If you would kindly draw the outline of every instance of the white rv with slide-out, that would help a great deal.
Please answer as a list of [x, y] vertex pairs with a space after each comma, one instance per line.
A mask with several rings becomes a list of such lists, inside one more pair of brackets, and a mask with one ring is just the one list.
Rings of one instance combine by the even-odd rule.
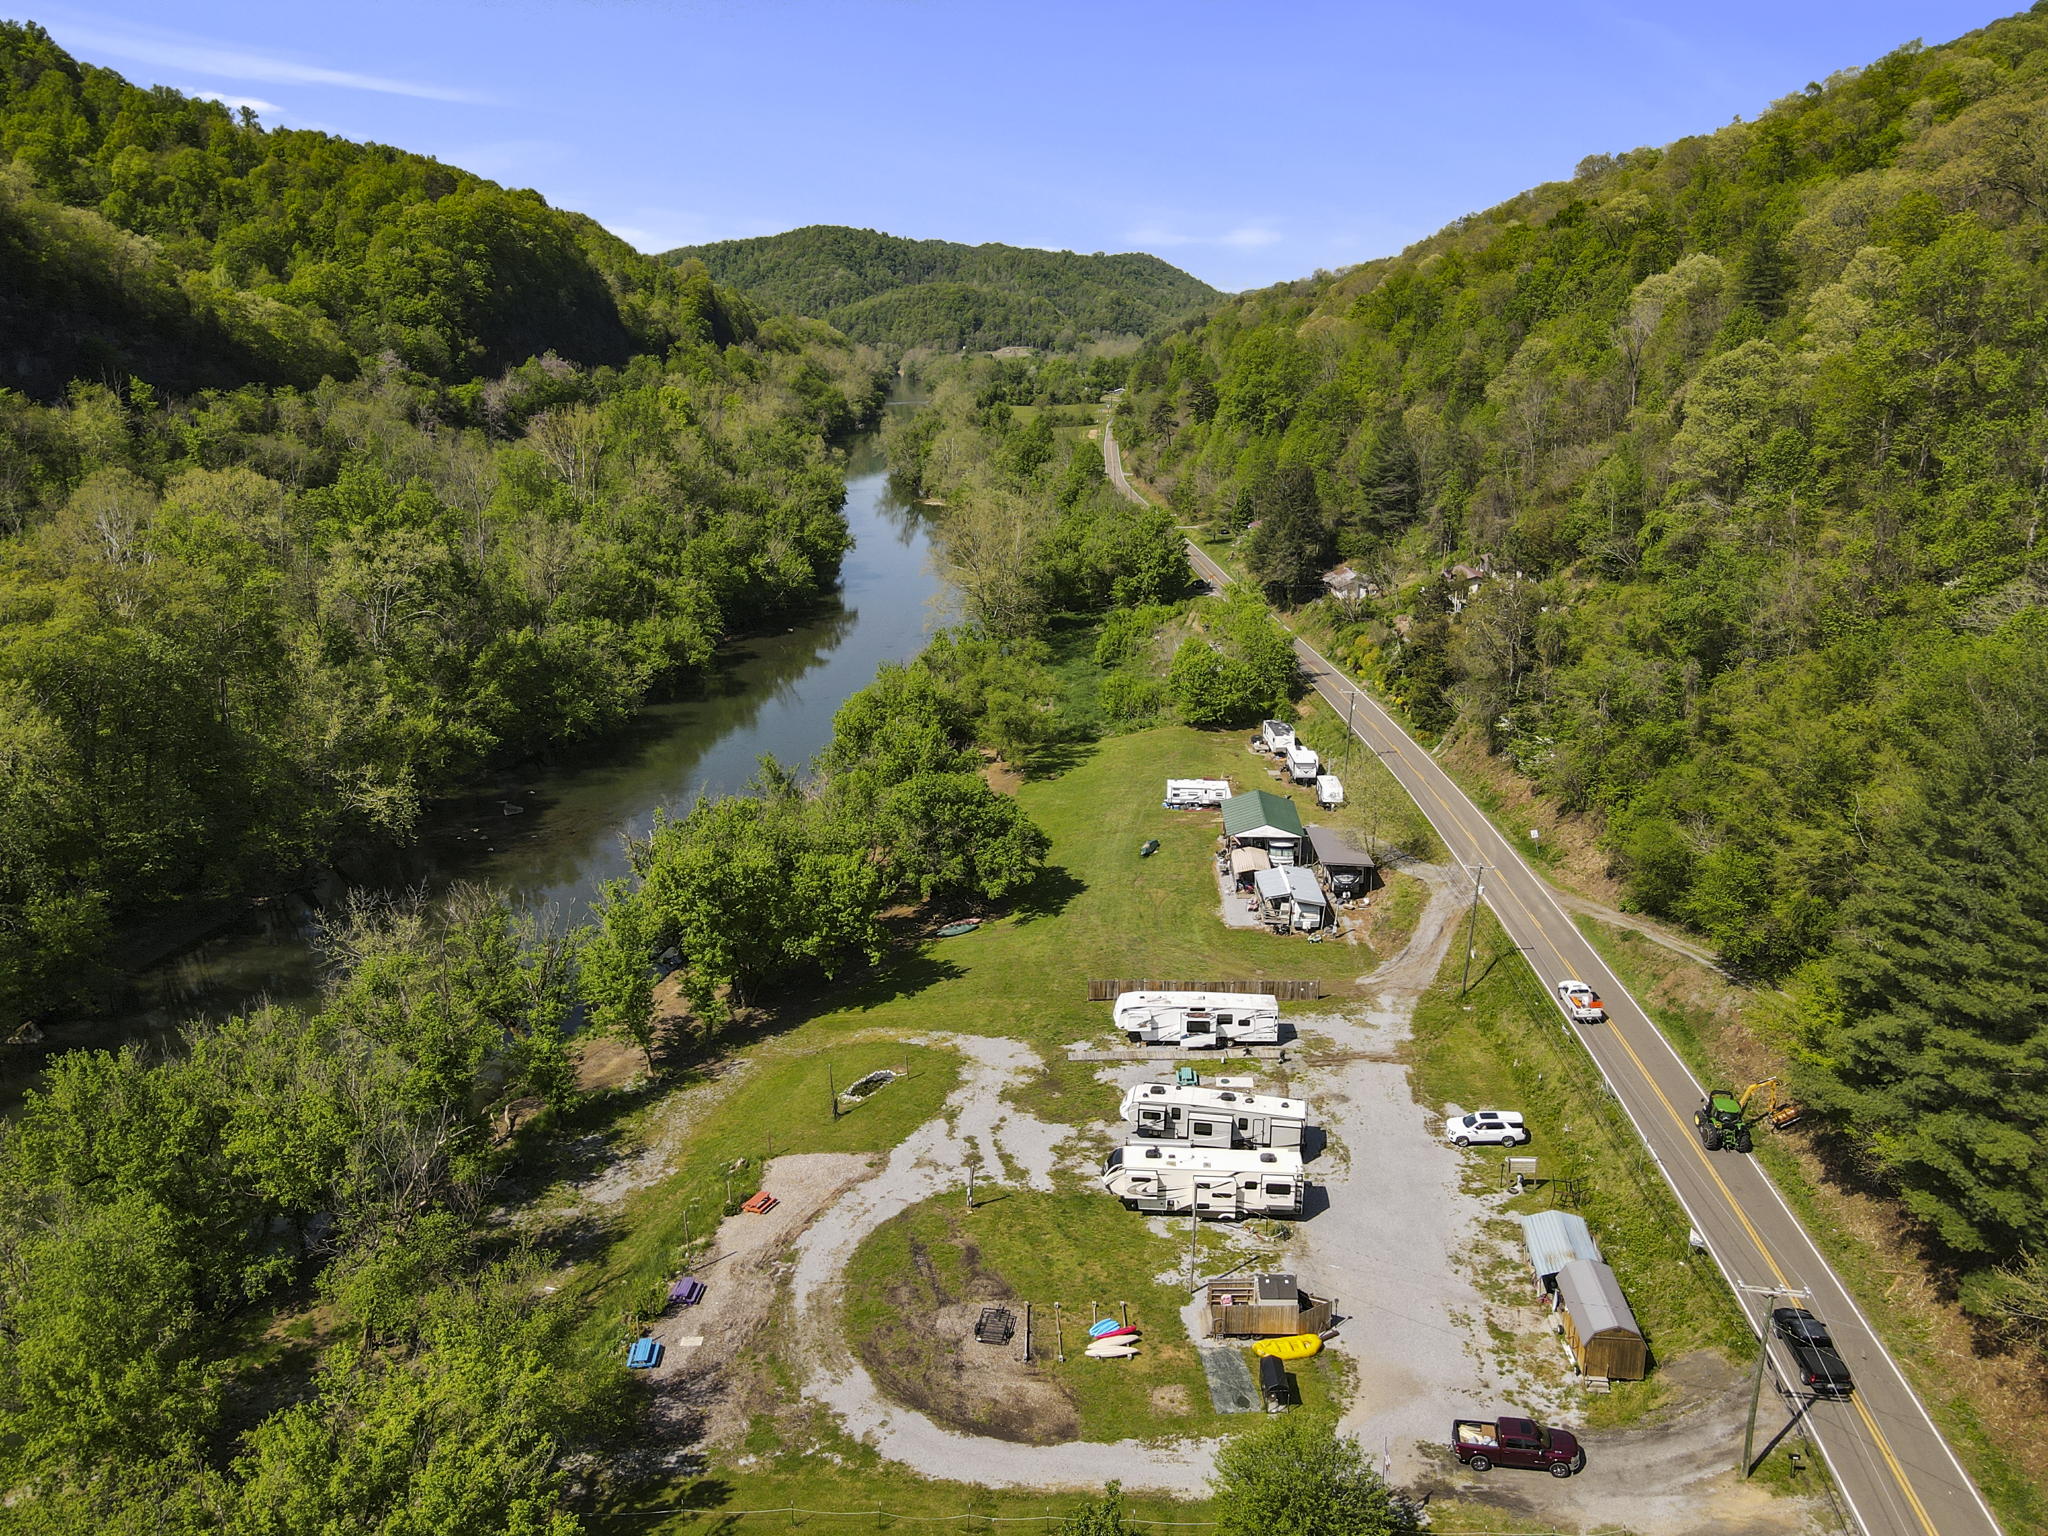
[[1163, 806], [1167, 809], [1180, 809], [1217, 808], [1230, 796], [1231, 790], [1228, 781], [1219, 779], [1167, 779]]
[[1249, 1216], [1299, 1216], [1303, 1211], [1305, 1184], [1299, 1152], [1282, 1148], [1242, 1150], [1136, 1140], [1110, 1153], [1101, 1176], [1104, 1188], [1121, 1199], [1128, 1209], [1165, 1214], [1191, 1213], [1199, 1217], [1237, 1219]]
[[1268, 719], [1262, 723], [1259, 741], [1266, 751], [1276, 754], [1284, 754], [1295, 745], [1295, 733], [1292, 726], [1283, 721]]
[[1280, 1043], [1279, 1003], [1271, 995], [1200, 992], [1128, 992], [1117, 996], [1113, 1014], [1115, 1025], [1133, 1044], [1156, 1044], [1198, 1048]]
[[1138, 1136], [1216, 1147], [1300, 1147], [1309, 1111], [1303, 1100], [1209, 1085], [1153, 1082], [1136, 1085], [1125, 1092], [1119, 1111]]

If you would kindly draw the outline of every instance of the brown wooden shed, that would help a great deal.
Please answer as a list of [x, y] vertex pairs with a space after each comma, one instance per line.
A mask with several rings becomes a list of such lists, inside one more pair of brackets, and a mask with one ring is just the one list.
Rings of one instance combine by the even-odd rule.
[[1301, 1291], [1293, 1274], [1270, 1274], [1212, 1281], [1205, 1287], [1209, 1336], [1241, 1336], [1278, 1337], [1304, 1333], [1322, 1333], [1331, 1326], [1335, 1303]]
[[1640, 1380], [1647, 1374], [1647, 1345], [1610, 1267], [1603, 1262], [1579, 1259], [1563, 1265], [1556, 1273], [1557, 1315], [1583, 1373], [1613, 1380]]

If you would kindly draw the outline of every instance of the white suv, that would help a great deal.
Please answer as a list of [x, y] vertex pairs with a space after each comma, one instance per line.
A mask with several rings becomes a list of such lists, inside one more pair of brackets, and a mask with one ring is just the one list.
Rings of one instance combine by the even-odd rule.
[[1478, 1144], [1520, 1145], [1530, 1141], [1530, 1136], [1521, 1113], [1510, 1111], [1483, 1110], [1449, 1118], [1445, 1126], [1445, 1138], [1460, 1147]]

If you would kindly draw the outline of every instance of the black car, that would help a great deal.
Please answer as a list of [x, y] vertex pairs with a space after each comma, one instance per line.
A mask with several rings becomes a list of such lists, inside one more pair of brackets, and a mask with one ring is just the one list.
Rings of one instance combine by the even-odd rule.
[[1772, 1314], [1773, 1331], [1788, 1345], [1798, 1364], [1802, 1384], [1817, 1395], [1844, 1396], [1853, 1390], [1852, 1374], [1837, 1352], [1827, 1327], [1803, 1308], [1776, 1308]]

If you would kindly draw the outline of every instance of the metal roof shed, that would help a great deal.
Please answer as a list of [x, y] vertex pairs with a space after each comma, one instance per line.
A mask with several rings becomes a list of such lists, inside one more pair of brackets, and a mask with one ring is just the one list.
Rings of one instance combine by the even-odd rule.
[[1234, 838], [1282, 838], [1298, 840], [1303, 836], [1303, 828], [1298, 811], [1291, 799], [1261, 789], [1225, 799], [1222, 808], [1225, 833]]
[[1286, 868], [1283, 872], [1288, 888], [1288, 893], [1297, 907], [1309, 907], [1321, 911], [1327, 911], [1328, 899], [1313, 873], [1309, 870], [1298, 865]]
[[1557, 1272], [1566, 1264], [1578, 1258], [1600, 1262], [1603, 1256], [1585, 1221], [1576, 1214], [1553, 1210], [1524, 1214], [1520, 1218], [1525, 1246], [1534, 1274], [1545, 1291], [1553, 1289]]
[[1565, 1264], [1557, 1273], [1558, 1315], [1583, 1373], [1620, 1381], [1643, 1379], [1647, 1370], [1647, 1345], [1611, 1269], [1602, 1262], [1578, 1259]]

